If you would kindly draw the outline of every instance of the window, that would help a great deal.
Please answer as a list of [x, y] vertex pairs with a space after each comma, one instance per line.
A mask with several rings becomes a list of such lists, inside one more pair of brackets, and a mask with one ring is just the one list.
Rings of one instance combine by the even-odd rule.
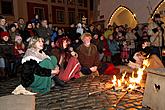
[[1, 14], [12, 15], [13, 15], [13, 0], [1, 0], [1, 4], [0, 11], [1, 9]]
[[41, 19], [44, 19], [45, 17], [44, 8], [40, 7], [34, 7], [34, 14], [38, 14]]
[[87, 0], [82, 0], [85, 2], [83, 3], [85, 8], [86, 6], [87, 8], [88, 4], [87, 6], [88, 2]]
[[78, 6], [80, 6], [87, 7], [88, 1], [86, 0], [78, 0]]
[[78, 12], [78, 21], [81, 22], [82, 21], [82, 17], [85, 16], [85, 12]]
[[57, 1], [55, 0], [51, 0], [52, 3], [55, 3]]
[[70, 5], [75, 5], [75, 0], [67, 0], [67, 4]]
[[93, 2], [95, 1], [91, 0], [90, 1], [90, 9], [92, 12], [94, 7]]
[[57, 0], [57, 3], [64, 3], [64, 0]]
[[64, 10], [57, 10], [56, 13], [56, 17], [57, 23], [64, 23]]
[[70, 11], [68, 14], [69, 18], [69, 24], [74, 24], [75, 22], [75, 12], [74, 11]]
[[78, 0], [78, 6], [83, 6], [83, 0]]

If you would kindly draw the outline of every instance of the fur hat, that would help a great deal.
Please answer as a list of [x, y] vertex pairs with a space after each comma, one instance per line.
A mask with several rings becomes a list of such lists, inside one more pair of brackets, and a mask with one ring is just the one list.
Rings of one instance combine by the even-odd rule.
[[4, 36], [8, 36], [9, 38], [9, 33], [7, 32], [1, 32], [0, 34], [2, 39]]

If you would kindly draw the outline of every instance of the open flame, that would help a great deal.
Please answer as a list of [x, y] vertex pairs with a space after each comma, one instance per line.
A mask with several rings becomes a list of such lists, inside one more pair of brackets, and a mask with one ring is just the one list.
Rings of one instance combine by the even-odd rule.
[[143, 65], [142, 68], [138, 68], [137, 72], [136, 73], [137, 74], [135, 78], [135, 73], [136, 72], [132, 72], [132, 74], [128, 79], [128, 81], [126, 81], [125, 77], [127, 73], [128, 72], [124, 72], [124, 74], [123, 74], [121, 79], [117, 79], [115, 75], [113, 75], [113, 81], [112, 79], [113, 86], [118, 88], [119, 89], [124, 88], [122, 87], [127, 86], [127, 89], [130, 90], [136, 89], [138, 86], [139, 85], [140, 85], [142, 78], [144, 69], [149, 66], [148, 58], [150, 56], [147, 56], [147, 58], [143, 61]]
[[113, 86], [116, 86], [116, 82], [117, 80], [116, 75], [113, 75], [113, 81], [112, 79]]

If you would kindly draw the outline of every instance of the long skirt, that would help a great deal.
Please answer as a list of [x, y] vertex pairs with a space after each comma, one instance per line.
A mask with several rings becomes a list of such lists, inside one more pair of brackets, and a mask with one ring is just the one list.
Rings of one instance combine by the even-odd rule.
[[69, 81], [70, 79], [75, 77], [76, 73], [78, 73], [79, 72], [81, 67], [79, 62], [77, 58], [73, 57], [71, 57], [68, 62], [67, 66], [64, 70], [60, 70], [59, 76], [59, 80], [60, 79], [64, 81]]
[[52, 84], [51, 79], [51, 77], [45, 77], [44, 75], [44, 77], [36, 75], [34, 75], [34, 82], [30, 85], [30, 89], [31, 88], [33, 92], [44, 94], [44, 93], [49, 92]]

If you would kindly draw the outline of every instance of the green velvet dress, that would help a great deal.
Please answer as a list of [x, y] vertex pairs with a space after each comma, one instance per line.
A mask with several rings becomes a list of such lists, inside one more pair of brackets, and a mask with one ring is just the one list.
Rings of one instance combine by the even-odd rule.
[[[52, 83], [51, 76], [47, 77], [45, 76], [41, 76], [34, 74], [34, 80], [32, 84], [30, 85], [30, 89], [31, 88], [33, 92], [35, 92], [43, 94], [50, 91], [50, 90]], [[49, 69], [53, 69], [55, 68], [57, 64], [57, 60], [56, 57], [52, 56], [50, 56], [50, 59], [48, 58], [45, 59], [38, 64], [43, 68]]]

